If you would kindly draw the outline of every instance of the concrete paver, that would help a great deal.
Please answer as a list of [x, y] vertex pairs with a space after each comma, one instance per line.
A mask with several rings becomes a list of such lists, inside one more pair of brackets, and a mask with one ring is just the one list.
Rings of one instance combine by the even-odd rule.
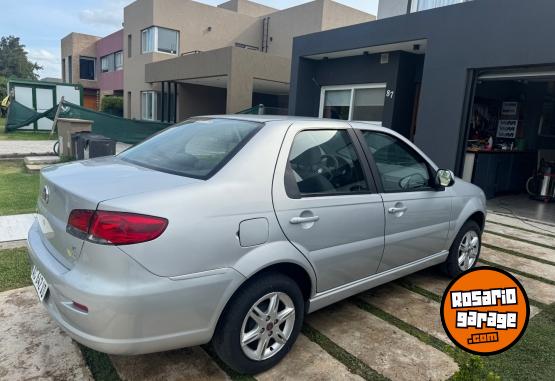
[[454, 345], [445, 332], [442, 325], [440, 315], [440, 304], [423, 296], [398, 285], [391, 283], [372, 290], [360, 295], [362, 299], [386, 312], [450, 345]]
[[229, 380], [229, 378], [214, 362], [206, 352], [199, 347], [192, 347], [183, 349], [158, 353], [136, 356], [110, 356], [113, 364], [122, 380], [145, 381], [162, 381], [195, 380], [199, 381], [210, 380]]
[[555, 266], [520, 257], [484, 247], [482, 247], [480, 258], [513, 269], [517, 269], [520, 271], [544, 278], [546, 279], [555, 280]]
[[486, 231], [503, 234], [513, 237], [515, 239], [522, 239], [535, 242], [544, 245], [550, 246], [555, 248], [555, 238], [541, 233], [534, 233], [517, 228], [513, 228], [488, 222], [485, 227]]
[[520, 253], [524, 254], [555, 263], [555, 250], [520, 241], [499, 236], [487, 233], [484, 233], [482, 239], [483, 243]]
[[0, 380], [29, 380], [33, 379], [56, 380], [92, 380], [91, 374], [82, 357], [80, 350], [70, 337], [60, 330], [48, 315], [46, 310], [40, 303], [33, 286], [9, 291], [0, 294], [0, 336], [1, 340], [0, 351]]
[[275, 380], [292, 381], [296, 380], [315, 381], [332, 381], [339, 380], [358, 381], [363, 379], [357, 375], [350, 373], [346, 366], [338, 361], [326, 352], [317, 344], [309, 340], [306, 336], [300, 335], [297, 341], [289, 354], [275, 367], [255, 377], [260, 381], [271, 381]]
[[487, 221], [496, 222], [508, 225], [527, 230], [535, 231], [535, 232], [543, 234], [544, 233], [555, 235], [555, 226], [547, 224], [542, 223], [537, 221], [533, 221], [516, 218], [500, 214], [494, 213], [489, 212], [487, 216]]
[[35, 215], [33, 214], [18, 214], [20, 215], [0, 216], [0, 243], [7, 243], [5, 242], [24, 240], [27, 238], [27, 234], [30, 228], [34, 221]]
[[450, 377], [458, 370], [458, 366], [450, 356], [420, 341], [414, 337], [383, 320], [347, 302], [342, 302], [308, 316], [308, 323], [340, 346], [383, 375], [394, 380], [444, 380]]

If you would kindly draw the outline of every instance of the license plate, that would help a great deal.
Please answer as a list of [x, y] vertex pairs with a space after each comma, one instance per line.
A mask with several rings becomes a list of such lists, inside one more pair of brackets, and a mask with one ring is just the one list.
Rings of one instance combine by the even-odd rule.
[[37, 266], [33, 266], [31, 274], [31, 279], [34, 286], [38, 295], [40, 301], [42, 302], [44, 299], [48, 290], [48, 285], [45, 279], [36, 267]]

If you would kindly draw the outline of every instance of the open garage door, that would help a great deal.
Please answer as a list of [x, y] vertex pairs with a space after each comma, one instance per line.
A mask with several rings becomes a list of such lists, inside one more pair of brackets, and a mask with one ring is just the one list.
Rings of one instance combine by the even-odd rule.
[[471, 104], [464, 162], [463, 178], [481, 187], [489, 200], [490, 209], [555, 223], [555, 177], [549, 174], [555, 174], [555, 67], [514, 68], [479, 72], [476, 78]]

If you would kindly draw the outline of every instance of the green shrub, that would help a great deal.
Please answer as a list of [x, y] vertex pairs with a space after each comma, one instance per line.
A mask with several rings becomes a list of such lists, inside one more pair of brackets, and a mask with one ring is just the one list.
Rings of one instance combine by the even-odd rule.
[[118, 116], [123, 116], [123, 97], [119, 96], [103, 96], [101, 103], [101, 111], [107, 113]]

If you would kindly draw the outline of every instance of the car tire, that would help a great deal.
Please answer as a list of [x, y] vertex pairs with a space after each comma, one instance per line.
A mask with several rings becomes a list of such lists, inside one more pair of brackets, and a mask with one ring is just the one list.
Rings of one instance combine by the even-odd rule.
[[469, 270], [476, 266], [479, 258], [481, 247], [481, 236], [482, 232], [479, 226], [475, 221], [469, 220], [462, 227], [458, 233], [450, 248], [448, 257], [445, 263], [443, 264], [442, 269], [449, 277], [453, 278], [464, 272]]
[[[305, 307], [303, 295], [297, 283], [289, 277], [279, 273], [265, 273], [251, 279], [239, 289], [229, 302], [221, 316], [212, 341], [213, 348], [220, 359], [232, 369], [243, 374], [256, 374], [272, 368], [288, 353], [298, 336], [304, 319]], [[276, 300], [278, 301], [276, 310], [270, 311]], [[257, 335], [260, 337], [247, 344], [248, 341]], [[289, 313], [287, 320], [281, 319]], [[292, 318], [290, 308], [294, 308]], [[259, 308], [256, 313], [254, 307]]]

